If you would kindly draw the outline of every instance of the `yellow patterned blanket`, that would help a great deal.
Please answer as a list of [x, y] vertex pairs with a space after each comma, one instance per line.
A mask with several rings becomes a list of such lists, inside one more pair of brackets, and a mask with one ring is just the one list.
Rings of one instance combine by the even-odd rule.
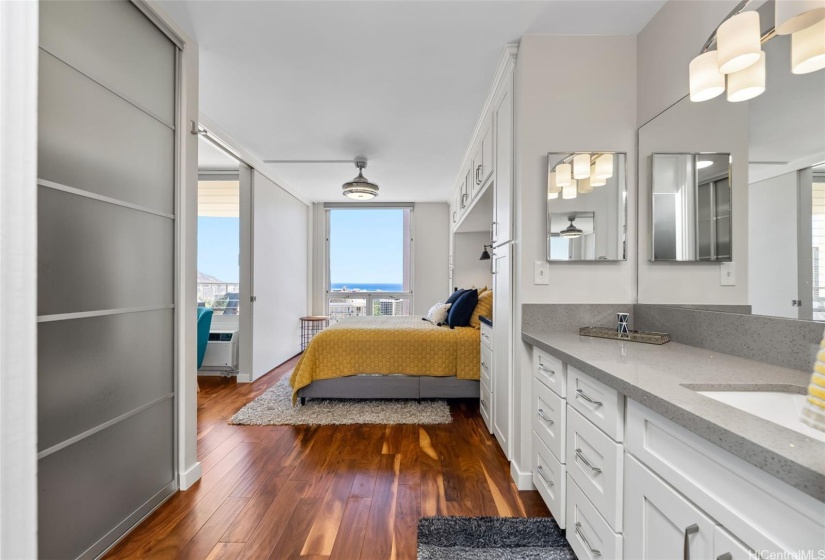
[[480, 331], [470, 327], [454, 328], [438, 327], [418, 316], [380, 316], [376, 317], [352, 317], [328, 327], [314, 337], [296, 366], [290, 380], [293, 391], [293, 403], [297, 396], [297, 391], [314, 381], [363, 374], [399, 374], [442, 377], [455, 376], [460, 379], [479, 379], [480, 367]]

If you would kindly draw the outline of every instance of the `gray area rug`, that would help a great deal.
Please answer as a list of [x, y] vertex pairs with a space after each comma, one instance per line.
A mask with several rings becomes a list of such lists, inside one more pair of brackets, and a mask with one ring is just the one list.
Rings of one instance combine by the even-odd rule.
[[447, 424], [453, 422], [448, 403], [444, 400], [394, 400], [308, 399], [305, 405], [292, 405], [292, 391], [289, 381], [289, 375], [285, 375], [275, 385], [239, 411], [229, 420], [229, 424], [244, 425], [335, 425], [358, 424]]
[[426, 517], [420, 519], [418, 525], [418, 560], [575, 560], [576, 556], [568, 544], [561, 530], [552, 518], [451, 517]]

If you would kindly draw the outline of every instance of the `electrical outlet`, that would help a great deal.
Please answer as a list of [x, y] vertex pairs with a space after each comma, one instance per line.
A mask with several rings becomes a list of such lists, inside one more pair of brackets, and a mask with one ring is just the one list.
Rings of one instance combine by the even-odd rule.
[[722, 286], [732, 286], [736, 285], [736, 274], [735, 263], [731, 262], [721, 262], [720, 273], [721, 273], [720, 284]]
[[549, 285], [549, 263], [546, 261], [535, 261], [534, 268], [534, 285]]

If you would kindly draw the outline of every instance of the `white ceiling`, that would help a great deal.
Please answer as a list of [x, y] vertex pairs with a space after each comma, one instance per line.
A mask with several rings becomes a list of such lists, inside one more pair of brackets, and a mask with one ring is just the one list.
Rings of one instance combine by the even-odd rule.
[[[665, 0], [441, 1], [399, 0], [369, 1], [193, 1], [167, 0], [161, 4], [200, 44], [200, 111], [261, 160], [348, 160], [362, 154], [370, 160], [365, 175], [381, 187], [381, 201], [447, 201], [505, 44], [518, 41], [524, 34], [637, 34], [662, 5]], [[272, 164], [272, 170], [313, 201], [341, 200], [340, 185], [357, 174], [352, 164]]]
[[230, 156], [211, 142], [199, 136], [198, 149], [198, 169], [203, 171], [214, 170], [237, 170], [239, 167], [239, 163], [235, 158]]

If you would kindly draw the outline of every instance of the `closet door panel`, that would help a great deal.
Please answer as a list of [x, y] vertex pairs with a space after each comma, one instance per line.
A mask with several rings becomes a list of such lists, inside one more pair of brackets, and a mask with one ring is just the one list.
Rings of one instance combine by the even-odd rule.
[[174, 391], [172, 358], [174, 338], [173, 309], [93, 317], [68, 321], [43, 322], [38, 325], [38, 451], [42, 451], [170, 394]]
[[160, 305], [173, 303], [174, 222], [170, 219], [39, 186], [38, 199], [38, 315], [44, 315]]
[[[174, 145], [175, 131], [47, 53], [41, 50], [39, 78], [38, 174], [39, 178], [144, 207], [167, 214], [174, 214]], [[93, 5], [106, 4], [102, 2], [88, 2]]]
[[175, 425], [173, 399], [168, 399], [115, 425], [41, 459], [38, 466], [39, 496], [41, 505], [38, 509], [39, 537], [39, 556], [44, 559], [57, 558], [77, 558], [110, 532], [120, 521], [128, 518], [174, 480], [174, 433], [170, 428]]
[[107, 0], [103, 2], [61, 0], [40, 2], [41, 21], [40, 30], [40, 44], [43, 49], [58, 57], [99, 83], [136, 103], [168, 124], [174, 124], [175, 101], [175, 47], [157, 27], [130, 2], [125, 0]]

